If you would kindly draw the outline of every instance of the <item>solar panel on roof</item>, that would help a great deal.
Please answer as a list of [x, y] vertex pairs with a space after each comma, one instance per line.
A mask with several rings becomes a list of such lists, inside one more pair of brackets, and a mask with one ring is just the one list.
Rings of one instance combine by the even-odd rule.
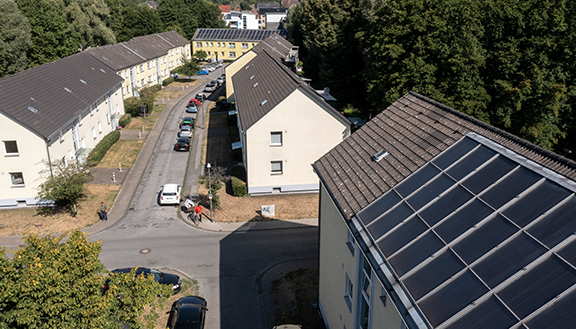
[[439, 168], [444, 169], [451, 165], [474, 148], [478, 146], [478, 143], [471, 139], [465, 138], [460, 142], [456, 144], [448, 150], [434, 158], [431, 162], [437, 165]]
[[518, 165], [512, 161], [502, 156], [499, 156], [484, 167], [472, 176], [467, 179], [462, 184], [467, 188], [473, 193], [477, 194], [484, 190], [487, 187], [495, 183], [499, 179], [509, 172]]
[[574, 266], [576, 266], [576, 240], [575, 240], [560, 250], [558, 253], [562, 258]]
[[452, 241], [493, 212], [493, 209], [480, 200], [476, 199], [454, 214], [434, 229], [445, 242], [448, 243]]
[[459, 329], [463, 328], [470, 329], [484, 329], [488, 328], [493, 329], [502, 329], [509, 328], [517, 322], [516, 318], [494, 295], [486, 301], [477, 306], [464, 316], [447, 327], [449, 329]]
[[420, 215], [430, 226], [434, 226], [436, 224], [448, 215], [473, 198], [473, 195], [461, 186], [457, 186], [452, 190], [450, 191], [444, 196], [429, 206], [420, 213]]
[[436, 175], [440, 173], [440, 170], [434, 166], [428, 164], [423, 167], [406, 179], [394, 189], [402, 196], [407, 197], [408, 196], [427, 182]]
[[419, 210], [423, 206], [438, 196], [445, 191], [451, 186], [455, 183], [450, 177], [445, 174], [440, 175], [426, 185], [420, 190], [407, 199], [407, 201], [415, 210]]
[[488, 191], [479, 197], [490, 205], [497, 209], [538, 181], [542, 177], [527, 168], [521, 167], [520, 168], [488, 190]]
[[444, 243], [432, 232], [428, 232], [428, 233], [420, 237], [409, 246], [396, 254], [388, 260], [392, 264], [395, 271], [400, 277], [405, 274], [417, 265], [428, 258], [444, 246]]
[[568, 201], [541, 220], [533, 226], [528, 229], [527, 231], [550, 248], [556, 245], [568, 237], [576, 232], [576, 197], [572, 196]]
[[380, 218], [372, 222], [367, 228], [371, 235], [376, 239], [381, 236], [387, 233], [391, 229], [401, 222], [413, 213], [412, 209], [403, 201], [388, 213]]
[[383, 239], [381, 244], [383, 253], [388, 257], [405, 245], [430, 228], [425, 223], [419, 216], [415, 216], [409, 220], [401, 225], [394, 231]]
[[361, 211], [358, 215], [365, 225], [370, 223], [399, 202], [402, 200], [394, 190], [392, 190], [374, 202], [369, 206]]
[[555, 302], [554, 307], [550, 307], [534, 317], [527, 321], [527, 325], [532, 329], [568, 328], [576, 328], [576, 306], [576, 290], [571, 292], [565, 297]]
[[469, 174], [474, 170], [483, 164], [496, 155], [497, 153], [484, 146], [481, 146], [468, 154], [460, 161], [450, 168], [447, 172], [450, 176], [456, 180], [460, 180]]

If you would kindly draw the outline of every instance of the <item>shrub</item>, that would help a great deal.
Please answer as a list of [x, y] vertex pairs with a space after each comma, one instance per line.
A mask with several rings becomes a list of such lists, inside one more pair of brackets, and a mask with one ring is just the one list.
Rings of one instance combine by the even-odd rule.
[[224, 96], [220, 96], [217, 101], [219, 103], [221, 103], [225, 101], [226, 99], [226, 97]]
[[348, 104], [344, 107], [343, 111], [343, 115], [347, 117], [358, 117], [362, 115], [361, 111], [354, 107], [350, 104]]
[[118, 141], [120, 137], [120, 131], [116, 130], [111, 132], [104, 137], [94, 148], [90, 153], [87, 158], [87, 166], [94, 166], [98, 164], [105, 155], [112, 145]]
[[247, 196], [248, 194], [246, 184], [245, 182], [236, 177], [232, 177], [231, 179], [233, 195], [236, 196]]
[[144, 95], [143, 93], [144, 97], [131, 97], [124, 100], [125, 112], [131, 114], [132, 117], [140, 116], [140, 106], [146, 104], [148, 107], [148, 114], [152, 113], [154, 106], [154, 99], [155, 97], [153, 93], [149, 93]]
[[127, 126], [130, 123], [131, 119], [131, 114], [129, 113], [125, 113], [119, 120], [119, 125], [123, 128]]
[[170, 77], [163, 80], [162, 84], [163, 86], [167, 86], [171, 83], [175, 81], [175, 78], [174, 77]]
[[233, 177], [235, 177], [245, 182], [246, 180], [246, 172], [245, 167], [240, 165], [241, 166], [235, 166], [232, 168], [231, 175]]

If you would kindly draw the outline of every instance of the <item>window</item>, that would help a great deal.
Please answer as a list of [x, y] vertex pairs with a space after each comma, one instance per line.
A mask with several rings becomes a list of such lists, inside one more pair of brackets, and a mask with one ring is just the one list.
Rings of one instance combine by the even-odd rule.
[[383, 304], [383, 306], [386, 306], [387, 296], [386, 291], [383, 285], [381, 285], [381, 291], [380, 296], [379, 296], [381, 301]]
[[106, 117], [107, 123], [110, 124], [110, 114], [108, 113], [107, 112]]
[[349, 249], [352, 254], [353, 255], [354, 255], [355, 247], [354, 237], [350, 231], [348, 231], [347, 241], [346, 243]]
[[93, 103], [90, 107], [90, 115], [93, 116], [94, 115], [93, 111], [94, 109], [94, 105]]
[[247, 49], [248, 48], [248, 44], [246, 43], [242, 43], [241, 46], [243, 49]]
[[123, 79], [124, 77], [124, 71], [122, 71], [121, 74], [120, 74]]
[[210, 47], [213, 47], [213, 42], [210, 42]]
[[230, 43], [228, 44], [229, 48], [235, 48], [235, 43]]
[[122, 87], [122, 95], [125, 95], [125, 87]]
[[64, 136], [62, 130], [60, 130], [59, 133], [59, 141], [62, 143], [64, 140]]
[[170, 50], [170, 56], [172, 56], [174, 52], [172, 51], [174, 50]]
[[222, 53], [221, 51], [221, 56], [224, 57], [225, 56], [223, 51]]
[[271, 174], [282, 174], [282, 161], [271, 161]]
[[145, 84], [145, 80], [143, 79], [141, 79], [140, 83], [143, 87]]
[[208, 42], [205, 42], [205, 46], [208, 47]]
[[180, 59], [177, 59], [177, 65], [180, 65]]
[[236, 57], [235, 52], [229, 52], [229, 57], [231, 58], [235, 58]]
[[14, 187], [22, 187], [26, 184], [24, 184], [23, 175], [21, 172], [16, 172], [18, 173], [9, 173], [11, 181], [11, 186]]
[[219, 41], [217, 44], [217, 47], [220, 47], [221, 46]]
[[98, 122], [98, 129], [99, 133], [102, 133], [102, 129], [101, 122]]
[[143, 72], [144, 70], [144, 66], [142, 63], [140, 66], [140, 71]]
[[96, 139], [97, 136], [96, 133], [95, 127], [93, 127], [92, 130], [92, 134], [94, 139]]
[[152, 82], [153, 81], [153, 77], [151, 74], [148, 78], [148, 82]]
[[18, 151], [17, 142], [15, 141], [5, 141], [3, 142], [4, 146], [4, 155], [7, 156], [18, 156], [19, 152]]
[[211, 54], [210, 50], [209, 52], [208, 50], [207, 55], [210, 56]]
[[151, 69], [151, 62], [148, 62], [147, 64], [147, 68], [150, 69]]
[[270, 135], [270, 145], [273, 146], [282, 146], [282, 132], [271, 132]]
[[353, 293], [353, 286], [352, 282], [349, 277], [347, 273], [346, 275], [346, 281], [345, 294], [344, 298], [347, 304], [350, 311], [351, 313], [352, 309], [352, 305], [353, 297], [352, 299]]
[[200, 42], [196, 42], [196, 47], [202, 47], [202, 43]]
[[136, 73], [139, 73], [139, 68], [140, 67], [136, 66]]

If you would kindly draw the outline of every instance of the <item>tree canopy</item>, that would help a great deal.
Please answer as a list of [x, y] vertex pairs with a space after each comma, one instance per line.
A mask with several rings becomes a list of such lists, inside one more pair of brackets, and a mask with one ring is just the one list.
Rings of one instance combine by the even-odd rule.
[[27, 68], [28, 64], [28, 59], [26, 54], [31, 44], [31, 39], [30, 34], [31, 28], [26, 18], [18, 8], [14, 0], [0, 0], [0, 31], [3, 31], [0, 34], [0, 77], [10, 75], [21, 71]]
[[152, 328], [152, 323], [143, 316], [145, 307], [151, 306], [152, 313], [165, 298], [156, 296], [168, 296], [172, 294], [171, 287], [159, 284], [151, 278], [137, 277], [132, 273], [121, 275], [115, 275], [109, 283], [110, 289], [105, 293], [102, 288], [108, 278], [105, 268], [99, 259], [101, 248], [101, 242], [89, 242], [84, 233], [75, 231], [67, 235], [41, 237], [31, 234], [24, 237], [25, 246], [21, 247], [12, 255], [8, 255], [5, 248], [0, 249], [0, 308], [2, 312], [0, 319], [0, 328], [44, 328], [81, 329], [120, 328], [124, 323], [131, 328]]

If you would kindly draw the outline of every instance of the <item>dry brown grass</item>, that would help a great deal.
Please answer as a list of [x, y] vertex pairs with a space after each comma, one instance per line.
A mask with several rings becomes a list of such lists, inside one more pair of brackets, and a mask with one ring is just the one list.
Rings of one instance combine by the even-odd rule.
[[166, 105], [167, 104], [162, 104], [156, 103], [154, 106], [154, 108], [152, 114], [161, 114], [164, 109], [165, 109]]
[[149, 115], [144, 118], [145, 117], [132, 117], [129, 124], [123, 129], [132, 130], [141, 130], [143, 125], [145, 130], [152, 130], [153, 127], [156, 122], [159, 118], [159, 115]]
[[[120, 185], [86, 184], [86, 192], [84, 197], [80, 200], [79, 205], [78, 218], [72, 217], [69, 212], [62, 210], [56, 210], [45, 213], [40, 210], [31, 209], [17, 210], [4, 210], [0, 211], [0, 224], [5, 224], [6, 226], [0, 233], [2, 236], [19, 235], [27, 232], [34, 233], [63, 233], [70, 230], [81, 229], [91, 225], [99, 221], [98, 212], [100, 208], [100, 202], [104, 202], [107, 206], [110, 209], [120, 189]], [[34, 223], [41, 223], [42, 227], [36, 227]]]
[[144, 144], [144, 140], [118, 140], [107, 152], [103, 159], [99, 163], [96, 167], [101, 168], [117, 168], [120, 162], [123, 168], [131, 168], [139, 154]]

